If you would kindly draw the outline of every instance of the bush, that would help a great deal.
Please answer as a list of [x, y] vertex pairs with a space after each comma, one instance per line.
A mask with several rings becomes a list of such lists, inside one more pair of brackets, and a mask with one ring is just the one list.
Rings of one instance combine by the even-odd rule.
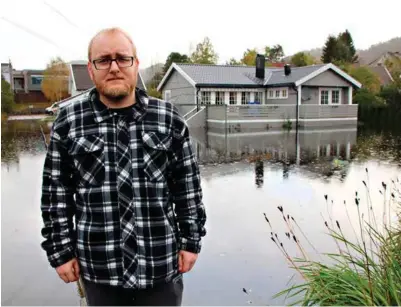
[[353, 103], [360, 105], [366, 106], [379, 107], [385, 107], [386, 105], [386, 100], [376, 95], [370, 91], [364, 88], [358, 90], [355, 94], [353, 98]]
[[14, 108], [15, 105], [14, 100], [14, 96], [9, 83], [2, 76], [1, 79], [1, 111], [3, 114], [7, 114], [11, 112]]
[[379, 96], [385, 100], [388, 106], [395, 107], [395, 108], [400, 110], [401, 108], [401, 88], [399, 87], [398, 87], [395, 83], [390, 85], [383, 88], [380, 93]]

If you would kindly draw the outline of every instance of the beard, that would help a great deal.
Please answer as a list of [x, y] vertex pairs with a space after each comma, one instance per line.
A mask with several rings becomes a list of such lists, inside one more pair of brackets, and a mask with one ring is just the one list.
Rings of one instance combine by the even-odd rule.
[[100, 84], [96, 85], [100, 94], [101, 94], [108, 99], [115, 102], [118, 102], [122, 100], [131, 94], [134, 90], [134, 86], [126, 83], [122, 84], [115, 84], [117, 85], [108, 84], [107, 85], [107, 82]]

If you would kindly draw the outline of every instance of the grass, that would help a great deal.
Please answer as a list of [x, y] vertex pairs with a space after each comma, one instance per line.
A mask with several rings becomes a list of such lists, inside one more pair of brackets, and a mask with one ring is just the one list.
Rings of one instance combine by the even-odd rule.
[[[401, 306], [401, 217], [398, 213], [396, 222], [392, 222], [390, 216], [390, 210], [395, 204], [400, 210], [401, 200], [401, 184], [398, 179], [390, 185], [383, 183], [380, 192], [383, 196], [383, 215], [379, 217], [374, 214], [370, 193], [368, 172], [366, 168], [367, 181], [363, 181], [367, 195], [367, 202], [363, 208], [357, 192], [354, 201], [358, 214], [358, 228], [352, 228], [355, 235], [353, 239], [346, 237], [339, 222], [333, 220], [331, 216], [324, 223], [329, 232], [330, 239], [335, 241], [338, 251], [324, 255], [327, 261], [311, 261], [300, 241], [300, 237], [314, 248], [293, 217], [284, 214], [284, 207], [278, 207], [289, 230], [286, 235], [296, 246], [302, 255], [302, 258], [291, 257], [273, 229], [266, 214], [265, 218], [271, 229], [271, 239], [294, 270], [296, 270], [303, 280], [301, 284], [292, 286], [276, 294], [274, 298], [285, 296], [293, 300], [292, 304], [296, 305], [343, 306], [369, 306], [376, 305]], [[360, 211], [366, 208], [368, 212], [367, 220]], [[326, 204], [329, 205], [328, 195], [325, 195]], [[345, 206], [348, 218], [351, 223], [346, 205]]]

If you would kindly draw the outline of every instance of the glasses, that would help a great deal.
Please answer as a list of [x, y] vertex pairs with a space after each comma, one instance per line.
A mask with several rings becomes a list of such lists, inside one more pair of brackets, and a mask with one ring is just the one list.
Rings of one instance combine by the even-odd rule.
[[108, 58], [103, 59], [99, 59], [93, 60], [94, 67], [98, 70], [105, 70], [110, 69], [112, 62], [115, 61], [120, 68], [132, 67], [134, 60], [135, 56], [122, 56], [124, 57], [120, 57], [113, 59], [106, 59]]

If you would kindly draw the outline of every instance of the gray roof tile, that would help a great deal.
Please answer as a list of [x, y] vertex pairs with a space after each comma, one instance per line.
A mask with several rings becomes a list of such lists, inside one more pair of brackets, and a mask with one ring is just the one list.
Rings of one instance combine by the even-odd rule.
[[240, 86], [262, 86], [265, 81], [267, 81], [267, 85], [276, 85], [288, 83], [292, 83], [302, 78], [325, 65], [317, 65], [293, 68], [291, 73], [287, 78], [284, 74], [284, 68], [265, 68], [265, 80], [260, 80], [255, 77], [255, 66], [222, 65], [183, 64], [182, 62], [176, 65], [178, 65], [190, 78], [194, 80], [197, 85], [201, 85]]

